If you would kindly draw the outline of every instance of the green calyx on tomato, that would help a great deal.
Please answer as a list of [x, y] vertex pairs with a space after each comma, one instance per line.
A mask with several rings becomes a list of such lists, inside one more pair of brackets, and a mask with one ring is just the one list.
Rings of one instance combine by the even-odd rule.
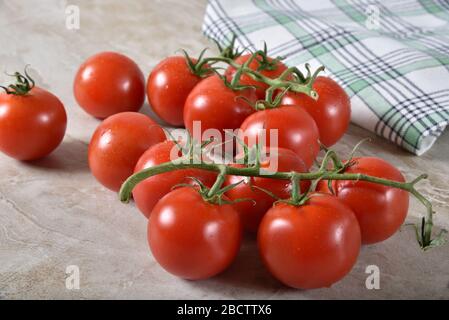
[[15, 72], [14, 74], [10, 74], [9, 76], [14, 77], [16, 80], [15, 84], [11, 84], [6, 87], [4, 86], [0, 86], [7, 94], [15, 95], [19, 96], [23, 96], [29, 93], [35, 86], [35, 82], [28, 73], [27, 70], [28, 65], [27, 65], [24, 70], [24, 75], [19, 72]]
[[217, 41], [214, 38], [213, 40], [217, 47], [219, 52], [220, 52], [220, 57], [228, 59], [234, 60], [242, 55], [245, 49], [240, 49], [240, 50], [235, 46], [236, 36], [234, 33], [230, 42], [228, 46], [224, 47]]
[[[214, 184], [210, 188], [205, 185], [198, 179], [194, 177], [188, 177], [196, 182], [196, 189], [203, 199], [205, 201], [211, 204], [219, 205], [239, 203], [245, 201], [253, 201], [252, 199], [246, 198], [236, 199], [232, 200], [228, 200], [225, 194], [232, 189], [243, 183], [243, 180], [226, 186], [222, 187], [225, 182], [226, 172], [226, 166], [222, 166], [219, 174]], [[177, 186], [188, 187], [193, 187], [188, 184], [181, 184]]]
[[188, 53], [184, 50], [182, 48], [181, 52], [183, 53], [188, 67], [192, 74], [193, 74], [201, 78], [206, 78], [204, 77], [210, 76], [213, 71], [210, 66], [206, 63], [203, 63], [203, 57], [207, 50], [207, 48], [202, 50], [198, 58], [196, 59], [191, 58]]
[[266, 70], [273, 71], [278, 69], [278, 65], [284, 58], [279, 56], [273, 59], [269, 58], [268, 55], [268, 51], [266, 42], [264, 42], [264, 46], [263, 50], [259, 50], [258, 53], [258, 57], [259, 55], [260, 59], [257, 59], [259, 64], [259, 65], [256, 70], [257, 71], [262, 71]]

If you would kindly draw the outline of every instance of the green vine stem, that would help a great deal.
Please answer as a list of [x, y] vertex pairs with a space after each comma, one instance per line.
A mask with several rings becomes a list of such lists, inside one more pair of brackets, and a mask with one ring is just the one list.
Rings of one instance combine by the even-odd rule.
[[225, 179], [227, 171], [226, 169], [227, 167], [223, 165], [221, 165], [219, 169], [219, 174], [214, 184], [209, 191], [207, 195], [210, 198], [214, 196], [220, 190], [222, 186], [225, 181]]
[[[257, 81], [263, 82], [269, 86], [270, 95], [272, 95], [275, 90], [285, 88], [289, 88], [290, 91], [306, 94], [314, 99], [318, 99], [318, 94], [312, 88], [313, 83], [320, 72], [324, 70], [324, 67], [320, 67], [312, 74], [310, 71], [310, 66], [307, 65], [308, 74], [305, 78], [300, 71], [295, 66], [288, 69], [278, 78], [273, 79], [265, 76], [256, 70], [253, 70], [246, 65], [241, 65], [237, 63], [232, 59], [221, 56], [216, 57], [209, 57], [203, 59], [197, 63], [196, 68], [201, 69], [205, 65], [212, 65], [219, 62], [227, 64], [235, 68], [241, 74], [245, 74]], [[263, 51], [258, 51], [253, 53], [253, 57], [264, 54]], [[285, 80], [290, 75], [295, 75], [294, 80]], [[297, 75], [301, 74], [301, 76]]]
[[[240, 64], [235, 61], [237, 57], [242, 55], [245, 49], [240, 50], [235, 47], [236, 36], [234, 35], [228, 47], [222, 47], [217, 41], [216, 44], [220, 53], [219, 56], [207, 57], [203, 57], [207, 49], [202, 51], [197, 59], [192, 59], [185, 50], [181, 50], [192, 73], [200, 77], [205, 77], [214, 72], [220, 76], [228, 87], [235, 90], [241, 90], [248, 87], [240, 85], [240, 77], [244, 74], [259, 82], [263, 82], [268, 86], [265, 104], [256, 104], [264, 108], [267, 106], [273, 108], [277, 107], [281, 99], [273, 100], [273, 94], [282, 89], [298, 93], [303, 93], [316, 100], [318, 96], [317, 92], [313, 90], [313, 83], [320, 72], [324, 70], [324, 66], [319, 67], [312, 74], [310, 64], [306, 63], [305, 68], [307, 72], [306, 76], [296, 67], [290, 67], [286, 70], [277, 78], [272, 79], [260, 73], [265, 70], [273, 70], [282, 58], [278, 57], [274, 59], [269, 58], [266, 42], [263, 49], [252, 53], [244, 64]], [[236, 69], [235, 76], [229, 84], [225, 76], [221, 74], [217, 71], [224, 68], [214, 67], [218, 63], [223, 63]], [[259, 64], [256, 70], [251, 69], [249, 66], [256, 59]]]
[[[289, 180], [295, 177], [300, 180], [314, 180], [318, 179], [325, 180], [348, 180], [365, 181], [375, 183], [400, 189], [410, 192], [415, 196], [420, 195], [416, 198], [422, 202], [421, 197], [425, 199], [415, 188], [418, 178], [411, 182], [400, 182], [376, 177], [357, 173], [339, 173], [331, 171], [319, 171], [307, 173], [289, 172], [277, 172], [269, 175], [263, 174], [259, 168], [255, 167], [244, 167], [242, 168], [230, 166], [226, 166], [226, 175], [233, 175], [251, 177], [268, 177], [274, 179]], [[223, 164], [205, 163], [184, 163], [169, 162], [145, 169], [129, 177], [122, 186], [120, 192], [120, 200], [125, 203], [129, 202], [132, 191], [137, 184], [150, 177], [160, 174], [173, 171], [185, 169], [200, 169], [220, 173], [222, 169]], [[428, 175], [424, 174], [419, 176], [419, 180], [426, 179]]]
[[169, 162], [145, 169], [129, 177], [123, 184], [119, 193], [120, 200], [125, 203], [129, 202], [132, 191], [138, 183], [150, 177], [160, 174], [177, 170], [188, 169], [200, 169], [219, 173], [219, 177], [214, 185], [209, 192], [210, 197], [215, 191], [220, 189], [223, 183], [225, 175], [230, 175], [256, 177], [268, 177], [274, 179], [288, 179], [293, 181], [312, 180], [343, 180], [364, 181], [379, 184], [404, 190], [410, 193], [427, 208], [427, 215], [423, 219], [420, 228], [416, 226], [418, 241], [422, 249], [426, 249], [436, 246], [441, 245], [444, 241], [442, 237], [443, 232], [432, 240], [433, 212], [432, 205], [415, 187], [418, 182], [428, 177], [425, 173], [410, 182], [399, 182], [358, 173], [342, 173], [340, 169], [327, 169], [327, 163], [330, 159], [336, 163], [338, 159], [333, 151], [330, 150], [326, 153], [321, 166], [317, 171], [308, 173], [288, 172], [278, 172], [267, 175], [262, 172], [258, 166], [240, 167], [228, 166], [223, 164], [207, 163], [184, 163], [180, 161]]

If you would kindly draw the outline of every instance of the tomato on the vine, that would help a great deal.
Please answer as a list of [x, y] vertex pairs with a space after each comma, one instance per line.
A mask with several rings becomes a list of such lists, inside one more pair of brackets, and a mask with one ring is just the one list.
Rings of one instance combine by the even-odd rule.
[[[283, 72], [287, 70], [287, 66], [282, 62], [269, 57], [267, 57], [267, 62], [272, 65], [267, 69], [260, 70], [262, 58], [260, 56], [256, 56], [253, 61], [249, 62], [248, 68], [258, 72], [263, 75], [269, 78], [274, 79], [279, 77]], [[269, 87], [266, 83], [259, 81], [255, 80], [249, 75], [243, 74], [240, 79], [240, 85], [256, 86], [256, 90], [257, 98], [264, 100], [265, 98], [265, 92]], [[248, 61], [253, 54], [247, 54], [237, 57], [235, 60], [236, 63], [242, 65]], [[226, 71], [225, 75], [230, 82], [234, 76], [236, 72], [236, 68], [229, 66]]]
[[226, 86], [223, 80], [219, 76], [215, 75], [203, 80], [192, 90], [187, 98], [184, 109], [184, 116], [185, 126], [192, 135], [194, 132], [194, 121], [201, 125], [201, 134], [210, 129], [216, 129], [220, 131], [223, 141], [225, 138], [224, 129], [237, 129], [250, 114], [254, 113], [254, 108], [247, 102], [256, 102], [256, 97], [254, 89], [234, 90]]
[[192, 280], [209, 278], [225, 270], [233, 261], [239, 251], [241, 240], [241, 223], [237, 211], [229, 204], [218, 205], [207, 202], [201, 196], [198, 191], [190, 187], [182, 187], [167, 194], [156, 204], [150, 216], [148, 226], [148, 241], [154, 257], [163, 268], [170, 273], [179, 277]]
[[[276, 199], [265, 192], [256, 188], [260, 188], [269, 192], [281, 199], [289, 199], [292, 187], [290, 180], [278, 180], [270, 178], [268, 172], [288, 172], [292, 171], [299, 172], [308, 172], [304, 162], [298, 155], [289, 149], [278, 148], [274, 150], [270, 149], [266, 156], [266, 161], [261, 163], [261, 169], [267, 170], [267, 178], [257, 177], [227, 176], [225, 184], [229, 185], [244, 181], [226, 193], [229, 199], [234, 200], [243, 199], [254, 200], [252, 201], [243, 201], [234, 203], [233, 205], [239, 213], [245, 230], [252, 232], [256, 232], [263, 217], [267, 210], [271, 208]], [[306, 191], [310, 184], [308, 180], [301, 181], [301, 191]], [[235, 166], [244, 166], [235, 164]]]
[[[152, 210], [158, 201], [172, 190], [172, 188], [181, 183], [192, 183], [195, 181], [190, 178], [196, 178], [208, 187], [212, 186], [216, 178], [216, 173], [204, 170], [194, 169], [187, 169], [183, 170], [176, 170], [150, 177], [137, 184], [133, 191], [133, 197], [137, 206], [144, 215], [148, 218]], [[136, 173], [142, 170], [175, 160], [180, 158], [182, 154], [177, 145], [172, 141], [164, 141], [153, 146], [146, 151], [140, 158], [136, 165], [134, 172]]]
[[[185, 57], [177, 56], [172, 56], [161, 61], [153, 70], [148, 78], [147, 87], [147, 94], [150, 105], [156, 114], [167, 123], [173, 126], [180, 126], [184, 124], [183, 114], [184, 106], [187, 97], [192, 90], [203, 78], [193, 73], [189, 66]], [[192, 59], [193, 64], [197, 62], [195, 59]]]
[[305, 204], [297, 206], [280, 202], [267, 212], [262, 221], [258, 233], [258, 242], [260, 253], [264, 263], [272, 274], [276, 278], [286, 285], [295, 288], [308, 289], [328, 287], [342, 278], [351, 270], [357, 259], [361, 245], [360, 229], [356, 217], [350, 208], [331, 195], [315, 193], [310, 195]]
[[[295, 106], [280, 106], [275, 108], [271, 108], [259, 111], [251, 115], [245, 120], [241, 126], [241, 134], [244, 141], [251, 147], [257, 143], [262, 144], [262, 147], [277, 147], [289, 149], [295, 152], [303, 159], [307, 169], [311, 167], [320, 149], [318, 129], [314, 120], [303, 108]], [[271, 141], [271, 135], [277, 131], [277, 141]]]
[[287, 92], [280, 102], [285, 105], [297, 105], [305, 108], [315, 121], [318, 127], [320, 136], [320, 140], [325, 146], [330, 147], [340, 140], [347, 130], [350, 122], [351, 114], [351, 106], [349, 97], [341, 86], [329, 77], [318, 76], [313, 84], [313, 89], [320, 95], [317, 101], [303, 93]]
[[[336, 196], [349, 207], [353, 210], [358, 220], [360, 225], [363, 243], [368, 244], [376, 243], [385, 240], [394, 234], [400, 227], [403, 223], [407, 214], [409, 205], [409, 195], [407, 191], [375, 183], [365, 181], [333, 180], [331, 183], [332, 190], [329, 190], [327, 181], [322, 181], [319, 185], [319, 190], [330, 193], [334, 192]], [[358, 173], [405, 183], [405, 179], [399, 170], [381, 158], [368, 157], [353, 158], [354, 164], [348, 167], [344, 173]]]
[[43, 89], [34, 86], [30, 91], [23, 95], [0, 93], [0, 150], [9, 156], [19, 160], [35, 160], [43, 157], [49, 154], [59, 146], [65, 134], [67, 119], [65, 108], [59, 99], [51, 93]]
[[102, 119], [117, 113], [131, 111], [137, 111], [142, 107], [145, 97], [145, 80], [143, 74], [135, 62], [129, 58], [121, 54], [113, 52], [102, 52], [91, 57], [82, 64], [77, 73], [74, 82], [74, 94], [78, 103], [86, 112], [95, 117]]
[[136, 112], [124, 112], [109, 117], [100, 124], [94, 133], [89, 144], [88, 157], [89, 165], [92, 173], [98, 181], [106, 187], [114, 191], [119, 191], [122, 183], [132, 174], [136, 164], [142, 154], [153, 145], [166, 139], [165, 133], [162, 128], [147, 116]]

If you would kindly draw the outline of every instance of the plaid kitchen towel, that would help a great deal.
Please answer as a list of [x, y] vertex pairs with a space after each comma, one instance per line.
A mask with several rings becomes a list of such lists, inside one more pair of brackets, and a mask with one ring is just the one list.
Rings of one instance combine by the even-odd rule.
[[342, 84], [351, 97], [353, 122], [388, 139], [419, 156], [428, 150], [444, 130], [449, 120], [449, 0], [406, 0], [384, 1], [340, 0], [209, 0], [203, 27], [204, 34], [222, 44], [227, 44], [235, 33], [238, 45], [254, 50], [260, 48], [266, 40], [271, 56], [284, 56], [286, 64], [301, 66], [307, 61], [314, 67], [324, 65], [332, 77]]

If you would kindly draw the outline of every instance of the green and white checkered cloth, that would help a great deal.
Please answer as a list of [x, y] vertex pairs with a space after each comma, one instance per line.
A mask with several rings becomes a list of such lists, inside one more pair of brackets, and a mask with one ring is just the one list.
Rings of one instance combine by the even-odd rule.
[[307, 61], [314, 67], [325, 65], [328, 73], [343, 86], [352, 99], [352, 122], [388, 139], [419, 156], [429, 149], [444, 130], [449, 121], [449, 0], [397, 0], [393, 1], [305, 0], [209, 0], [203, 27], [205, 35], [223, 44], [228, 44], [234, 33], [237, 37], [237, 45], [254, 50], [260, 48], [266, 40], [270, 56], [283, 56], [287, 65], [301, 66]]

